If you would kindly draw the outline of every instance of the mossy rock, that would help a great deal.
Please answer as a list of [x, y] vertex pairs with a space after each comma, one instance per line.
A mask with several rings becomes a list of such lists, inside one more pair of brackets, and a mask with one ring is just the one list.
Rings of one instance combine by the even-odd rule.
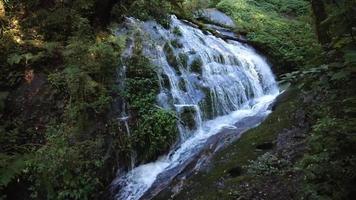
[[186, 68], [187, 68], [188, 64], [188, 60], [189, 58], [186, 54], [182, 53], [179, 53], [179, 60], [183, 67]]
[[198, 58], [195, 58], [192, 62], [190, 66], [191, 71], [196, 73], [201, 74], [202, 72], [203, 61], [202, 60], [200, 57], [196, 57]]
[[170, 44], [168, 43], [166, 43], [163, 48], [168, 64], [172, 67], [178, 72], [179, 72], [179, 63], [176, 56], [175, 57], [174, 51]]
[[182, 36], [183, 35], [180, 29], [178, 28], [180, 27], [174, 27], [173, 30], [173, 34], [177, 36]]
[[162, 74], [162, 85], [163, 87], [168, 89], [169, 91], [171, 88], [171, 87], [169, 78], [166, 74]]
[[186, 106], [182, 108], [181, 107], [180, 115], [179, 113], [182, 122], [184, 126], [190, 130], [195, 130], [197, 128], [197, 124], [195, 122], [195, 117], [197, 113], [196, 114], [196, 109], [193, 108], [195, 107], [190, 106]]
[[172, 47], [179, 49], [179, 48], [183, 48], [183, 44], [177, 39], [173, 40], [171, 42]]
[[181, 78], [179, 81], [179, 84], [178, 85], [179, 89], [185, 92], [187, 92], [186, 88], [186, 84], [184, 80], [184, 79]]
[[204, 94], [205, 97], [204, 97], [203, 101], [200, 102], [200, 105], [204, 114], [204, 118], [205, 120], [209, 120], [214, 118], [214, 108], [212, 104], [213, 97], [212, 96], [210, 89], [206, 87], [202, 88], [201, 89], [201, 90]]

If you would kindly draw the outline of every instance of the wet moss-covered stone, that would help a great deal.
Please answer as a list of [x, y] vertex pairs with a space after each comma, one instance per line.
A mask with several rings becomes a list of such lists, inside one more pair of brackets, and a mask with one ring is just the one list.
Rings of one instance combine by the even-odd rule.
[[202, 70], [203, 62], [201, 58], [199, 57], [197, 58], [195, 58], [192, 62], [190, 66], [192, 72], [195, 72], [201, 74]]
[[212, 96], [210, 88], [206, 87], [204, 87], [200, 89], [203, 92], [205, 97], [204, 98], [200, 103], [200, 108], [201, 106], [202, 111], [204, 114], [204, 116], [203, 116], [205, 120], [209, 120], [214, 118], [214, 108], [212, 104], [213, 102], [213, 96]]
[[163, 48], [168, 64], [172, 67], [177, 71], [179, 71], [179, 63], [176, 56], [175, 57], [174, 51], [170, 44], [168, 43], [166, 43]]
[[180, 113], [181, 123], [183, 123], [184, 126], [190, 130], [195, 130], [197, 127], [195, 120], [196, 113], [196, 109], [193, 109], [195, 108], [191, 106], [188, 106], [181, 108], [182, 109]]
[[178, 86], [180, 90], [181, 90], [185, 92], [187, 91], [186, 88], [186, 84], [184, 80], [182, 79], [180, 79], [179, 82]]
[[188, 60], [189, 58], [186, 54], [182, 53], [179, 53], [179, 60], [183, 67], [186, 68], [187, 68], [188, 64]]
[[174, 27], [173, 30], [173, 34], [177, 36], [182, 36], [183, 35], [180, 29], [178, 28], [180, 27]]
[[170, 83], [169, 78], [166, 74], [162, 74], [162, 86], [167, 89], [170, 90], [171, 88], [171, 87]]
[[183, 44], [177, 39], [173, 40], [171, 42], [172, 47], [177, 48], [178, 49], [183, 47]]

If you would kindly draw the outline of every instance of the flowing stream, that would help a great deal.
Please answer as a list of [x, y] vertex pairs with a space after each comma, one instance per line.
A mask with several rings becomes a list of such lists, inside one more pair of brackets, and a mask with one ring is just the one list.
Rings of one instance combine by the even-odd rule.
[[[269, 106], [279, 93], [275, 78], [266, 60], [255, 52], [251, 47], [232, 40], [226, 41], [211, 34], [204, 33], [197, 28], [172, 16], [170, 28], [166, 29], [155, 22], [143, 22], [130, 18], [127, 29], [138, 30], [142, 31], [144, 53], [157, 68], [157, 74], [160, 80], [161, 90], [157, 97], [157, 104], [164, 109], [174, 110], [179, 118], [178, 126], [180, 133], [180, 139], [175, 147], [171, 151], [154, 162], [135, 167], [127, 173], [119, 176], [113, 181], [112, 186], [116, 192], [115, 199], [122, 200], [135, 200], [143, 198], [149, 199], [152, 197], [143, 197], [155, 186], [164, 187], [191, 162], [193, 157], [198, 155], [212, 136], [218, 136], [224, 129], [237, 130], [239, 122], [255, 116], [266, 116], [270, 113]], [[259, 124], [265, 118], [261, 117], [254, 123], [248, 124], [241, 132], [235, 131], [236, 135], [240, 133]]]

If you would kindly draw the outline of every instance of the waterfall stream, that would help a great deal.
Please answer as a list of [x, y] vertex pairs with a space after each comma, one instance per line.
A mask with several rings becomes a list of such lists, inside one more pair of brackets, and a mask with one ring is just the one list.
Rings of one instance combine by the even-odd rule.
[[[112, 186], [118, 192], [114, 198], [121, 200], [134, 200], [142, 198], [156, 182], [162, 181], [167, 183], [183, 170], [191, 160], [195, 156], [204, 148], [208, 139], [220, 133], [225, 129], [233, 130], [239, 128], [236, 124], [240, 121], [255, 116], [267, 116], [270, 112], [268, 108], [279, 92], [274, 76], [267, 62], [250, 47], [235, 41], [226, 41], [209, 34], [204, 33], [200, 30], [180, 20], [173, 16], [171, 20], [170, 29], [166, 29], [155, 22], [141, 22], [131, 18], [130, 22], [133, 29], [140, 29], [145, 35], [143, 52], [157, 68], [157, 75], [160, 81], [161, 91], [157, 98], [157, 104], [165, 109], [174, 110], [179, 118], [180, 142], [166, 155], [154, 162], [138, 166], [127, 173], [118, 177], [113, 181]], [[257, 123], [253, 123], [243, 129], [244, 131], [260, 123], [265, 118], [261, 118]]]

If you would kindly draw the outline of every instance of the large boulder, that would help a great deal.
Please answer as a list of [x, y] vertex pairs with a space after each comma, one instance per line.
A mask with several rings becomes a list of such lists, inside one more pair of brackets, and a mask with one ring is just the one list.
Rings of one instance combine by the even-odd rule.
[[210, 23], [225, 27], [232, 28], [236, 28], [236, 25], [234, 21], [228, 16], [224, 13], [214, 8], [208, 8], [210, 9], [205, 9], [200, 12], [199, 11], [198, 17]]

